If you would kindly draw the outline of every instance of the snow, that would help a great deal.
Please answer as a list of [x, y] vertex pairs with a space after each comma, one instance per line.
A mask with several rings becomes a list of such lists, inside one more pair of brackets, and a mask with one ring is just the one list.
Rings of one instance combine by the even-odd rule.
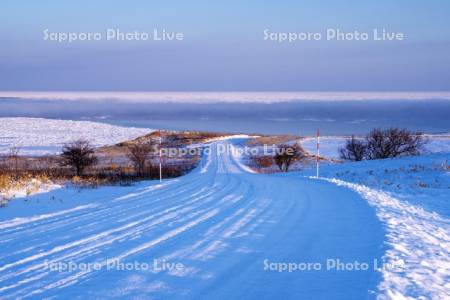
[[[358, 194], [333, 184], [294, 176], [266, 175], [247, 173], [232, 152], [218, 152], [217, 148], [230, 147], [231, 141], [219, 141], [210, 144], [211, 150], [203, 165], [186, 176], [173, 180], [142, 182], [133, 186], [90, 189], [65, 188], [30, 197], [27, 201], [15, 200], [2, 210], [0, 236], [0, 295], [1, 299], [24, 298], [106, 298], [110, 297], [131, 298], [183, 299], [214, 298], [252, 299], [263, 298], [320, 298], [335, 299], [366, 298], [375, 293], [381, 275], [378, 271], [342, 272], [335, 270], [299, 271], [294, 273], [273, 271], [264, 268], [264, 261], [301, 263], [306, 262], [318, 262], [324, 264], [329, 259], [338, 258], [345, 262], [382, 260], [384, 231], [373, 209], [364, 202]], [[111, 261], [141, 266], [146, 262], [151, 268], [117, 269]], [[168, 268], [178, 263], [182, 265], [181, 269]], [[55, 268], [59, 264], [68, 267], [63, 270]], [[156, 260], [159, 268], [153, 267]], [[162, 262], [169, 264], [161, 268]]]
[[230, 149], [232, 158], [233, 158], [235, 163], [239, 166], [239, 168], [249, 173], [256, 173], [256, 172], [246, 165], [243, 163], [244, 155], [242, 151], [240, 151], [240, 148], [232, 144], [230, 144]]
[[[304, 177], [314, 171], [283, 174], [255, 174], [247, 171], [237, 151], [217, 151], [221, 149], [236, 149], [236, 140], [219, 140], [206, 145], [210, 148], [199, 167], [186, 176], [171, 180], [141, 182], [132, 186], [89, 189], [64, 188], [33, 196], [26, 201], [15, 200], [0, 211], [0, 298], [79, 298], [234, 299], [385, 299], [421, 298], [426, 299], [445, 299], [450, 297], [448, 283], [450, 248], [448, 206], [450, 177], [447, 167], [442, 165], [448, 153], [438, 153], [417, 157], [323, 166], [320, 179]], [[367, 270], [341, 270], [328, 266], [329, 261], [353, 266], [357, 263], [368, 263]], [[287, 271], [284, 267], [301, 266], [309, 264], [320, 264], [321, 269]], [[423, 188], [416, 184], [417, 177], [426, 182], [433, 180], [435, 185]], [[51, 267], [60, 264], [59, 270]]]
[[92, 205], [84, 205], [76, 207], [75, 208], [61, 211], [55, 213], [45, 214], [37, 216], [21, 218], [16, 218], [12, 220], [10, 220], [6, 222], [0, 222], [0, 229], [5, 229], [7, 228], [25, 224], [40, 220], [62, 215], [76, 211], [82, 209], [89, 208], [93, 208], [97, 206], [95, 205], [90, 204]]
[[[450, 153], [437, 153], [433, 154], [428, 154], [390, 159], [355, 162], [348, 162], [340, 164], [334, 164], [328, 165], [322, 164], [321, 169], [321, 177], [336, 178], [346, 181], [389, 192], [397, 198], [408, 201], [410, 204], [421, 206], [427, 210], [438, 213], [447, 218], [450, 214], [450, 208], [448, 204], [448, 199], [450, 199], [450, 166]], [[306, 174], [315, 175], [315, 169], [306, 171]]]
[[[327, 158], [332, 159], [339, 159], [339, 149], [344, 146], [347, 139], [347, 137], [331, 136], [320, 137], [320, 155]], [[313, 154], [315, 154], [317, 150], [317, 139], [312, 137], [301, 139], [300, 143], [304, 149]]]
[[[339, 149], [345, 146], [346, 141], [350, 137], [340, 136], [324, 136], [320, 138], [320, 155], [326, 158], [333, 159], [339, 159]], [[423, 149], [425, 153], [435, 153], [450, 152], [450, 134], [441, 134], [437, 135], [425, 135], [427, 142]], [[309, 152], [315, 154], [316, 152], [316, 145], [317, 141], [315, 137], [306, 137], [300, 141], [303, 148]]]
[[450, 224], [449, 219], [402, 201], [393, 197], [389, 194], [379, 190], [371, 189], [365, 186], [349, 183], [335, 179], [328, 180], [341, 186], [345, 186], [360, 193], [372, 206], [376, 207], [378, 216], [387, 226], [387, 237], [390, 247], [384, 255], [384, 259], [387, 264], [400, 267], [395, 269], [386, 268], [382, 270], [384, 280], [380, 284], [379, 289], [387, 295], [391, 295], [391, 298], [412, 297], [416, 298], [425, 297], [429, 299], [447, 299], [450, 295], [450, 290], [446, 285], [448, 281], [448, 274], [450, 274]]
[[[56, 184], [51, 182], [43, 182], [35, 178], [23, 185], [22, 186], [7, 190], [0, 190], [0, 205], [6, 205], [10, 199], [27, 197], [31, 195], [49, 192], [50, 191], [61, 188], [61, 185]], [[0, 224], [0, 229], [2, 228]]]
[[144, 128], [123, 127], [100, 123], [87, 121], [55, 120], [51, 119], [31, 118], [0, 118], [0, 153], [7, 153], [12, 146], [20, 147], [20, 155], [26, 155], [37, 156], [58, 153], [64, 143], [70, 142], [79, 139], [85, 139], [92, 142], [94, 146], [98, 146], [109, 145], [133, 139], [152, 132], [152, 130]]
[[[447, 299], [450, 295], [450, 290], [448, 286], [448, 274], [450, 274], [450, 209], [448, 201], [450, 197], [450, 153], [445, 152], [445, 148], [436, 148], [436, 153], [401, 158], [328, 165], [321, 166], [321, 175], [322, 179], [351, 189], [357, 192], [372, 206], [376, 209], [377, 216], [386, 226], [386, 242], [389, 246], [382, 258], [387, 265], [403, 265], [405, 269], [391, 269], [387, 268], [382, 270], [383, 278], [379, 285], [380, 292], [389, 298], [398, 299]], [[315, 170], [308, 170], [306, 174], [314, 174]]]
[[213, 142], [230, 140], [239, 139], [245, 139], [257, 137], [259, 136], [251, 136], [244, 134], [235, 134], [233, 135], [229, 135], [217, 137], [212, 138], [205, 140], [205, 143], [209, 143]]
[[428, 136], [428, 142], [425, 146], [425, 150], [429, 153], [443, 153], [447, 152], [450, 153], [450, 134], [446, 134], [448, 135], [432, 135]]

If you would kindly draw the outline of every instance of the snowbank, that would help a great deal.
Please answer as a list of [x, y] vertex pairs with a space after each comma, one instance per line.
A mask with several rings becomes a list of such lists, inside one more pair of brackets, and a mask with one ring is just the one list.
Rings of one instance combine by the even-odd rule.
[[[446, 285], [450, 268], [450, 212], [448, 202], [450, 198], [450, 169], [448, 153], [435, 153], [426, 155], [321, 166], [321, 177], [328, 181], [355, 191], [361, 195], [369, 204], [375, 208], [379, 219], [385, 224], [387, 232], [386, 236], [388, 248], [383, 258], [387, 266], [393, 266], [393, 268], [385, 268], [380, 270], [383, 275], [383, 280], [379, 286], [380, 291], [390, 299], [408, 299], [412, 297], [416, 299], [448, 299], [449, 291]], [[307, 174], [313, 174], [316, 170], [307, 170]]]
[[0, 205], [5, 205], [10, 199], [27, 197], [31, 195], [49, 192], [49, 191], [61, 188], [61, 186], [57, 184], [50, 182], [43, 182], [35, 178], [27, 182], [22, 185], [18, 185], [12, 189], [4, 190], [0, 190]]
[[336, 179], [329, 179], [329, 181], [341, 186], [344, 186], [356, 191], [372, 205], [376, 208], [379, 219], [385, 223], [387, 228], [387, 239], [390, 247], [384, 256], [385, 266], [381, 269], [384, 279], [379, 285], [380, 291], [392, 299], [407, 299], [407, 297], [437, 299], [446, 299], [449, 295], [446, 285], [450, 268], [450, 224], [448, 219], [395, 198], [388, 193]]

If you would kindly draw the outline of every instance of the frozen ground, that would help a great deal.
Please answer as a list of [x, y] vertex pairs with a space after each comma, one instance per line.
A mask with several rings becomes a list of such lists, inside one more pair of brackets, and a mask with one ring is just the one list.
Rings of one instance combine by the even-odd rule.
[[[233, 153], [216, 152], [217, 147], [233, 146], [231, 141], [224, 140], [211, 143], [211, 150], [196, 170], [186, 176], [161, 182], [144, 182], [128, 187], [107, 187], [79, 190], [72, 188], [61, 189], [11, 202], [0, 214], [0, 299], [29, 298], [80, 298], [233, 299], [345, 299], [405, 298], [445, 299], [450, 297], [448, 282], [450, 259], [449, 219], [447, 207], [449, 177], [447, 168], [429, 169], [428, 179], [438, 178], [442, 206], [440, 210], [420, 205], [425, 198], [419, 197], [413, 204], [409, 200], [419, 196], [408, 171], [396, 173], [403, 189], [396, 193], [377, 182], [365, 181], [371, 170], [382, 176], [385, 161], [324, 167], [321, 179], [309, 178], [307, 173], [276, 174], [272, 175], [248, 173]], [[397, 170], [417, 160], [404, 158], [388, 164]], [[441, 162], [445, 154], [436, 154], [432, 161]], [[297, 263], [290, 272], [283, 263]], [[422, 193], [431, 200], [430, 189]], [[367, 264], [367, 270], [361, 268], [361, 264]]]
[[61, 147], [64, 143], [70, 142], [81, 138], [92, 141], [93, 145], [98, 146], [113, 144], [132, 139], [152, 132], [152, 129], [114, 126], [106, 124], [86, 121], [56, 120], [51, 119], [29, 118], [0, 118], [0, 153], [7, 153], [12, 146], [20, 147], [20, 155], [31, 155], [36, 156], [48, 154], [54, 154], [60, 151]]

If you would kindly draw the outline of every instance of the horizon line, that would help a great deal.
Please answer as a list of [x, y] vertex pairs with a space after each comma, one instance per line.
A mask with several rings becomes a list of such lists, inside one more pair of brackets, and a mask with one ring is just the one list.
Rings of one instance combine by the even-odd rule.
[[450, 100], [450, 91], [0, 91], [0, 98], [17, 98], [23, 100], [89, 100], [94, 101], [111, 100], [131, 102], [176, 103], [180, 102], [187, 103], [218, 103], [222, 102], [239, 103], [250, 103], [254, 102], [263, 103], [291, 102], [302, 101], [335, 101], [406, 100]]

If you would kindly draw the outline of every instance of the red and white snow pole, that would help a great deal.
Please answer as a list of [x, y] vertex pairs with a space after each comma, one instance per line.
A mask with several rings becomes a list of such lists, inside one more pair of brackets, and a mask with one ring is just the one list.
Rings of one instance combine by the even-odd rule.
[[162, 181], [162, 148], [161, 150], [162, 140], [161, 131], [159, 128], [159, 178], [161, 183]]
[[320, 129], [317, 129], [317, 136], [316, 134], [317, 142], [317, 146], [316, 163], [316, 177], [319, 178], [319, 164], [320, 148]]

